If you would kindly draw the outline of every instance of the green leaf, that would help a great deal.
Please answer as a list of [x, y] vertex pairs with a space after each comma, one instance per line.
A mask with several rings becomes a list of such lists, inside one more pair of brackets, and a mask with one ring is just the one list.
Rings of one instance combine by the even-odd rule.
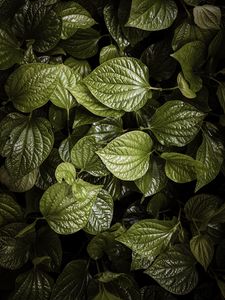
[[103, 12], [104, 16], [104, 20], [107, 28], [111, 36], [116, 42], [118, 46], [121, 50], [124, 50], [129, 44], [129, 42], [125, 36], [124, 35], [121, 26], [120, 26], [117, 14], [117, 10], [112, 6], [114, 5], [110, 3], [105, 6]]
[[52, 291], [51, 300], [56, 300], [77, 299], [85, 299], [86, 291], [90, 276], [88, 272], [88, 265], [86, 261], [84, 260], [74, 260], [69, 263], [65, 267], [62, 272], [57, 279]]
[[151, 96], [150, 86], [148, 82], [149, 75], [148, 72], [148, 68], [140, 61], [136, 59], [127, 57], [120, 58], [115, 58], [105, 62], [99, 66], [89, 75], [83, 80], [92, 94], [103, 104], [113, 109], [120, 110], [124, 110], [128, 112], [136, 110], [141, 108]]
[[106, 46], [101, 49], [100, 54], [99, 60], [100, 64], [101, 64], [109, 60], [120, 56], [118, 50], [118, 49], [115, 45], [111, 44], [111, 45]]
[[74, 164], [76, 168], [86, 171], [92, 175], [95, 176], [104, 176], [108, 174], [108, 170], [105, 167], [105, 166], [97, 154], [96, 155], [97, 150], [99, 150], [101, 146], [97, 143], [95, 137], [91, 136], [85, 136], [79, 140], [72, 149], [71, 152], [71, 160], [73, 164]]
[[106, 147], [101, 150], [97, 151], [97, 153], [107, 168], [113, 175], [122, 180], [135, 180], [144, 176], [147, 171], [149, 167], [149, 159], [151, 151], [152, 145], [152, 141], [148, 134], [140, 131], [131, 131], [120, 136], [111, 141]]
[[65, 110], [58, 107], [52, 104], [51, 104], [49, 108], [49, 112], [48, 117], [51, 124], [54, 132], [56, 132], [63, 129], [65, 126], [66, 128], [67, 117], [67, 113]]
[[7, 194], [1, 193], [0, 196], [0, 226], [2, 226], [9, 223], [12, 223], [20, 221], [23, 219], [23, 213], [21, 208], [17, 203], [11, 196]]
[[195, 24], [199, 26], [200, 28], [205, 29], [213, 29], [217, 30], [220, 29], [221, 17], [221, 10], [219, 7], [212, 5], [205, 4], [205, 5], [200, 6], [196, 6], [193, 8], [193, 12], [194, 20]]
[[86, 59], [91, 57], [97, 54], [98, 50], [98, 42], [100, 39], [100, 33], [92, 28], [87, 28], [89, 29], [78, 29], [76, 33], [70, 38], [66, 40], [61, 42], [61, 44], [60, 44], [65, 51], [70, 55], [76, 58], [81, 59]]
[[151, 264], [154, 260], [154, 258], [152, 257], [147, 256], [143, 256], [133, 251], [132, 252], [132, 257], [131, 270], [134, 270], [147, 269]]
[[200, 194], [190, 198], [186, 203], [184, 207], [184, 211], [187, 219], [189, 220], [193, 220], [195, 223], [200, 224], [199, 228], [201, 224], [208, 224], [209, 220], [214, 216], [219, 206], [219, 201], [217, 197], [212, 195], [204, 194]]
[[32, 1], [24, 4], [21, 9], [16, 12], [14, 19], [14, 30], [19, 38], [22, 40], [28, 40], [32, 41], [33, 47], [35, 51], [41, 52], [45, 52], [50, 50], [54, 48], [60, 39], [61, 33], [62, 23], [61, 19], [57, 16], [56, 12], [52, 8], [52, 6], [45, 6], [44, 1]]
[[98, 195], [96, 200], [92, 208], [92, 210], [89, 217], [88, 222], [84, 228], [85, 231], [91, 234], [96, 234], [106, 230], [110, 228], [111, 223], [113, 215], [113, 200], [111, 196], [107, 191], [103, 190], [101, 190]]
[[86, 60], [78, 60], [71, 57], [70, 57], [64, 61], [64, 63], [65, 65], [70, 67], [75, 73], [80, 75], [83, 78], [87, 76], [91, 71], [91, 67], [88, 61]]
[[194, 289], [198, 282], [198, 274], [195, 268], [196, 261], [194, 259], [191, 253], [186, 248], [181, 245], [177, 245], [170, 249], [166, 252], [160, 255], [153, 263], [145, 272], [147, 274], [153, 278], [162, 287], [168, 291], [175, 294], [182, 295], [188, 294], [190, 292]]
[[117, 242], [118, 241], [124, 244], [134, 252], [139, 255], [153, 259], [163, 251], [164, 251], [169, 244], [171, 239], [173, 235], [177, 229], [177, 219], [173, 218], [172, 220], [166, 221], [159, 220], [155, 219], [148, 219], [139, 221], [130, 227], [127, 231], [117, 238]]
[[217, 91], [217, 96], [219, 100], [219, 102], [225, 114], [225, 82], [224, 82], [220, 84], [219, 85]]
[[53, 140], [54, 138], [50, 123], [47, 119], [41, 118], [29, 117], [16, 113], [11, 113], [4, 118], [0, 124], [0, 138], [1, 142], [0, 149], [0, 154], [6, 158], [5, 165], [10, 175], [16, 178], [21, 178], [40, 166], [50, 153], [53, 146]]
[[22, 299], [27, 300], [33, 299], [40, 300], [48, 300], [50, 296], [52, 288], [54, 282], [52, 278], [46, 273], [36, 268], [33, 269], [24, 273], [21, 273], [16, 279], [16, 283], [15, 290], [11, 298], [13, 300], [18, 300]]
[[50, 271], [56, 272], [60, 270], [62, 259], [62, 249], [61, 242], [57, 234], [53, 231], [47, 226], [43, 227], [42, 227], [37, 231], [36, 236], [36, 242], [35, 244], [36, 254], [38, 257], [42, 257], [46, 256], [51, 258], [50, 264], [47, 264], [47, 270]]
[[165, 29], [171, 26], [177, 16], [178, 11], [176, 3], [172, 0], [150, 0], [152, 1], [145, 0], [140, 2], [139, 0], [132, 0], [132, 4], [129, 19], [126, 25], [137, 28], [150, 31], [156, 31]]
[[190, 89], [194, 92], [199, 92], [202, 87], [202, 80], [199, 75], [198, 76], [195, 72], [201, 67], [205, 60], [205, 45], [200, 41], [194, 41], [186, 44], [181, 48], [177, 51], [170, 55], [174, 58], [180, 63], [184, 77], [190, 85]]
[[61, 38], [63, 39], [67, 39], [71, 37], [77, 30], [78, 29], [86, 29], [97, 23], [95, 21], [87, 10], [77, 3], [71, 1], [66, 3], [61, 3], [58, 10], [59, 10], [59, 15], [61, 16], [62, 20], [62, 27]]
[[183, 73], [181, 72], [180, 72], [177, 77], [177, 81], [178, 87], [180, 91], [183, 95], [184, 96], [187, 98], [191, 99], [196, 98], [197, 95], [191, 90], [189, 84], [184, 77]]
[[207, 269], [213, 258], [214, 252], [214, 247], [213, 242], [208, 235], [195, 235], [190, 241], [190, 248], [194, 256], [199, 263], [204, 267], [205, 271], [207, 271]]
[[108, 291], [106, 289], [103, 285], [102, 286], [99, 293], [92, 299], [95, 300], [119, 300], [122, 299], [112, 294]]
[[13, 35], [13, 34], [9, 32], [4, 29], [0, 28], [0, 70], [5, 70], [11, 67], [15, 64], [21, 62], [23, 58], [23, 50], [20, 49], [20, 44]]
[[25, 228], [27, 224], [21, 223], [12, 223], [7, 225], [6, 225], [0, 229], [0, 266], [7, 269], [13, 270], [21, 268], [28, 260], [29, 256], [29, 253], [30, 243], [28, 238], [17, 238], [15, 237], [20, 231], [21, 230]]
[[64, 162], [57, 166], [55, 173], [55, 176], [57, 180], [59, 183], [63, 182], [64, 179], [67, 184], [72, 185], [74, 183], [76, 176], [76, 170], [74, 166], [70, 163], [68, 162]]
[[40, 201], [40, 210], [43, 215], [51, 228], [56, 232], [60, 234], [69, 234], [77, 232], [81, 229], [87, 224], [92, 207], [96, 200], [98, 194], [102, 186], [96, 186], [79, 179], [74, 183], [72, 187], [63, 182], [52, 185], [43, 195]]
[[88, 130], [88, 135], [94, 136], [96, 140], [97, 141], [102, 142], [100, 141], [107, 142], [115, 138], [123, 133], [123, 123], [121, 118], [115, 118], [109, 117], [93, 123], [89, 131]]
[[168, 178], [175, 182], [180, 183], [184, 183], [189, 182], [196, 179], [199, 170], [204, 170], [204, 165], [199, 161], [195, 160], [191, 157], [187, 155], [179, 153], [171, 152], [166, 152], [162, 154], [161, 153], [161, 158], [165, 159], [166, 160], [165, 171]]
[[162, 163], [156, 159], [152, 158], [151, 161], [149, 168], [145, 175], [139, 179], [136, 180], [135, 183], [139, 189], [143, 194], [146, 197], [151, 196], [157, 193], [164, 188], [167, 182], [167, 178], [164, 171], [164, 167]]
[[196, 155], [196, 159], [204, 164], [205, 168], [197, 173], [197, 182], [195, 191], [197, 191], [209, 183], [216, 178], [216, 177], [219, 173], [224, 159], [224, 147], [222, 141], [221, 141], [215, 136], [218, 132], [217, 128], [212, 125], [213, 124], [208, 123], [209, 129], [208, 131], [203, 131], [203, 139], [201, 144], [198, 150]]
[[199, 131], [204, 118], [205, 114], [196, 109], [195, 107], [182, 101], [177, 100], [173, 100], [165, 103], [165, 104], [158, 108], [150, 121], [150, 129], [154, 134], [158, 140], [162, 145], [170, 146], [172, 145], [181, 147], [191, 142], [195, 137]]
[[51, 102], [58, 107], [65, 109], [68, 111], [69, 110], [76, 105], [76, 102], [74, 98], [70, 92], [70, 90], [74, 88], [79, 80], [81, 80], [81, 76], [77, 73], [73, 72], [73, 71], [70, 67], [63, 65], [61, 65], [61, 69], [59, 75], [58, 83], [57, 83], [56, 87], [50, 97]]
[[38, 63], [22, 65], [11, 74], [7, 80], [6, 89], [7, 94], [10, 99], [15, 107], [17, 109], [23, 112], [30, 112], [46, 104], [55, 89], [58, 82], [58, 77], [60, 68], [56, 66]]
[[20, 193], [25, 192], [31, 189], [35, 184], [37, 179], [38, 173], [38, 169], [35, 169], [26, 175], [19, 179], [15, 179], [14, 177], [11, 177], [7, 170], [3, 165], [0, 169], [0, 182], [6, 186], [10, 191]]
[[106, 106], [96, 99], [91, 93], [86, 86], [82, 83], [78, 83], [74, 89], [70, 90], [71, 94], [75, 97], [78, 103], [80, 104], [92, 113], [98, 116], [105, 117], [109, 116], [110, 117], [114, 117], [123, 115], [124, 113], [123, 111], [115, 110]]
[[102, 119], [101, 118], [101, 117], [95, 115], [91, 113], [88, 110], [81, 108], [76, 110], [75, 118], [73, 124], [73, 129], [75, 128], [79, 128], [80, 126], [89, 125], [90, 125]]

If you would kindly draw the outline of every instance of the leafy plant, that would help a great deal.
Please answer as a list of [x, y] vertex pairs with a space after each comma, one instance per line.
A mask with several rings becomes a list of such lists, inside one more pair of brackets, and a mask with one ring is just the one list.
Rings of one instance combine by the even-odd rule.
[[225, 219], [224, 185], [225, 167], [224, 161], [225, 123], [225, 9], [223, 1], [217, 0], [96, 0], [90, 1], [34, 0], [0, 1], [0, 225], [0, 283], [1, 299], [20, 300], [122, 299], [126, 300], [169, 299], [219, 300], [225, 297]]

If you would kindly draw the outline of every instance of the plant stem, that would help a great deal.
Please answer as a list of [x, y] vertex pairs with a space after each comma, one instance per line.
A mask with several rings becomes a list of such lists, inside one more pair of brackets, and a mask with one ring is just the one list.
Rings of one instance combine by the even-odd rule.
[[151, 90], [155, 90], [163, 92], [161, 91], [170, 91], [175, 90], [179, 88], [180, 87], [176, 86], [174, 87], [168, 88], [164, 88], [150, 87]]

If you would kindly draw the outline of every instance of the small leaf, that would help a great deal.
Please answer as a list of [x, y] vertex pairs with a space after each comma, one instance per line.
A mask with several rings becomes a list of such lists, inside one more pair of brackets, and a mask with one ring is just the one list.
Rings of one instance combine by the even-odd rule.
[[5, 70], [11, 67], [15, 64], [21, 62], [23, 58], [23, 54], [24, 54], [22, 49], [20, 49], [20, 44], [13, 35], [13, 34], [9, 32], [4, 29], [0, 28], [0, 70]]
[[23, 213], [21, 208], [17, 203], [10, 195], [1, 193], [0, 196], [0, 226], [2, 226], [8, 223], [12, 223], [16, 222], [21, 221], [23, 217]]
[[52, 291], [51, 300], [56, 300], [77, 299], [85, 299], [86, 291], [90, 276], [88, 272], [88, 265], [86, 261], [84, 260], [74, 260], [69, 263], [65, 267], [62, 272], [57, 279]]
[[162, 145], [170, 146], [172, 145], [181, 147], [191, 142], [195, 137], [199, 131], [203, 120], [206, 115], [195, 108], [195, 107], [182, 101], [176, 100], [172, 100], [167, 102], [157, 109], [150, 121], [150, 129], [154, 134], [158, 140]]
[[218, 7], [213, 5], [209, 5], [205, 4], [206, 5], [199, 6], [195, 6], [193, 9], [194, 22], [201, 28], [204, 29], [213, 29], [217, 30], [220, 29], [221, 17], [221, 9]]
[[184, 295], [189, 293], [194, 289], [198, 282], [198, 274], [195, 268], [196, 262], [193, 257], [189, 250], [187, 250], [183, 245], [177, 245], [172, 248], [158, 256], [151, 266], [144, 272], [152, 277], [155, 281], [159, 283], [161, 287], [172, 293], [180, 295]]
[[149, 76], [147, 67], [140, 61], [136, 59], [127, 57], [123, 57], [119, 58], [115, 58], [105, 62], [99, 66], [89, 75], [83, 80], [92, 94], [103, 104], [113, 109], [120, 110], [124, 110], [128, 112], [139, 109], [146, 103], [147, 99], [151, 98], [151, 93], [148, 81]]
[[177, 77], [177, 81], [178, 87], [180, 91], [186, 98], [191, 99], [195, 98], [197, 96], [196, 93], [193, 92], [190, 88], [189, 84], [184, 77], [182, 72], [180, 72]]
[[101, 64], [109, 60], [120, 56], [117, 48], [115, 45], [111, 44], [111, 45], [106, 46], [101, 49], [100, 54], [99, 60], [100, 64]]
[[83, 78], [87, 76], [91, 71], [91, 67], [88, 61], [86, 60], [78, 60], [74, 58], [70, 57], [64, 61], [64, 63], [65, 65], [70, 67], [75, 73], [80, 75]]
[[57, 180], [59, 183], [63, 182], [64, 179], [67, 184], [72, 185], [74, 183], [76, 176], [76, 170], [74, 166], [70, 163], [68, 162], [64, 162], [57, 166], [55, 173], [55, 176]]
[[165, 159], [166, 160], [165, 171], [168, 178], [175, 182], [180, 183], [184, 183], [189, 182], [196, 179], [198, 171], [200, 170], [204, 170], [204, 165], [199, 161], [195, 160], [191, 157], [187, 155], [184, 154], [171, 152], [167, 153], [166, 152], [162, 154], [161, 153], [161, 158]]
[[91, 136], [85, 136], [79, 140], [72, 149], [71, 152], [71, 159], [76, 168], [89, 172], [91, 175], [96, 176], [104, 176], [108, 174], [108, 171], [99, 157], [96, 153], [100, 146], [96, 141], [95, 137]]
[[61, 3], [58, 10], [60, 15], [62, 19], [62, 27], [61, 38], [63, 39], [67, 39], [71, 37], [77, 30], [78, 29], [84, 29], [89, 28], [96, 23], [95, 21], [87, 10], [77, 3], [71, 1], [66, 3]]
[[145, 30], [152, 31], [156, 31], [165, 29], [170, 27], [176, 18], [178, 11], [176, 3], [172, 0], [150, 0], [152, 1], [145, 0], [141, 2], [138, 0], [132, 0], [131, 10], [129, 19], [126, 25], [129, 26], [134, 27]]
[[0, 138], [1, 142], [0, 149], [0, 154], [4, 157], [6, 157], [5, 166], [10, 175], [17, 179], [21, 178], [40, 166], [50, 153], [53, 145], [53, 133], [51, 127], [51, 125], [47, 119], [33, 117], [31, 118], [18, 113], [11, 113], [4, 118], [0, 124]]
[[197, 92], [201, 90], [202, 86], [202, 80], [199, 75], [196, 74], [196, 71], [201, 67], [205, 60], [205, 45], [200, 41], [194, 41], [186, 44], [181, 48], [171, 55], [174, 58], [180, 63], [185, 80], [186, 79], [190, 86], [190, 88], [193, 92]]
[[21, 300], [19, 299], [28, 300], [32, 299], [41, 300], [48, 300], [50, 296], [52, 287], [54, 282], [52, 278], [46, 273], [36, 268], [34, 269], [20, 274], [16, 279], [16, 285], [15, 290], [11, 298], [13, 300]]
[[78, 103], [80, 104], [92, 113], [98, 116], [105, 117], [109, 116], [112, 117], [120, 116], [124, 114], [124, 112], [123, 111], [115, 110], [106, 106], [96, 99], [91, 93], [86, 86], [82, 83], [78, 83], [74, 89], [70, 90], [71, 94], [75, 97]]
[[142, 177], [147, 171], [149, 167], [149, 159], [151, 151], [152, 145], [152, 141], [148, 134], [140, 131], [131, 131], [120, 136], [111, 141], [106, 147], [102, 149], [97, 151], [97, 153], [104, 163], [109, 171], [115, 176], [120, 179], [125, 180], [135, 180]]
[[117, 242], [118, 241], [124, 244], [133, 251], [137, 254], [143, 257], [147, 257], [153, 259], [163, 251], [168, 246], [173, 235], [177, 228], [177, 221], [175, 217], [170, 221], [165, 221], [153, 219], [148, 219], [137, 222], [128, 229], [127, 231], [117, 238]]
[[152, 159], [151, 163], [148, 170], [144, 176], [139, 179], [136, 180], [135, 183], [139, 189], [143, 194], [146, 197], [151, 196], [157, 193], [164, 188], [167, 182], [167, 178], [164, 171], [164, 167], [161, 162], [156, 160], [157, 159]]
[[104, 286], [100, 289], [100, 292], [92, 299], [95, 300], [119, 300], [122, 299], [112, 294], [109, 291], [108, 292]]
[[101, 189], [101, 186], [96, 186], [79, 179], [74, 183], [72, 187], [63, 182], [52, 185], [43, 195], [40, 201], [40, 210], [43, 215], [47, 221], [50, 227], [56, 232], [60, 234], [69, 234], [77, 232], [81, 229], [87, 224], [92, 207], [96, 200], [98, 194]]
[[97, 54], [98, 50], [98, 42], [100, 38], [100, 33], [92, 28], [87, 28], [89, 29], [78, 29], [74, 35], [70, 38], [61, 42], [60, 44], [62, 47], [67, 53], [75, 58], [82, 59], [86, 59], [91, 57]]
[[213, 258], [214, 252], [214, 247], [213, 242], [208, 235], [195, 235], [190, 241], [190, 248], [194, 256], [199, 263], [204, 267], [204, 268], [206, 272], [209, 265]]
[[107, 191], [103, 190], [101, 190], [98, 195], [96, 200], [92, 208], [92, 210], [89, 217], [88, 222], [84, 228], [85, 231], [91, 234], [96, 234], [106, 230], [110, 228], [111, 220], [112, 222], [113, 212], [113, 200], [111, 196]]
[[15, 108], [23, 112], [30, 112], [46, 104], [55, 89], [58, 82], [58, 77], [60, 68], [54, 65], [50, 65], [38, 63], [32, 64], [26, 64], [21, 66], [12, 73], [9, 77], [7, 81], [6, 87], [6, 91]]

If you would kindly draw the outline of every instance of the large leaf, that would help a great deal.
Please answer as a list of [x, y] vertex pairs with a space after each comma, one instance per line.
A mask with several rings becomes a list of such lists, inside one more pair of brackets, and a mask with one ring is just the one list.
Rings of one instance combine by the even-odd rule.
[[19, 299], [28, 300], [32, 299], [39, 300], [48, 300], [50, 296], [54, 280], [46, 273], [36, 268], [21, 274], [16, 278], [16, 283], [15, 290], [11, 298], [13, 300], [21, 300]]
[[78, 29], [84, 29], [89, 28], [96, 23], [94, 19], [93, 19], [88, 11], [80, 5], [78, 3], [70, 1], [70, 2], [65, 3], [61, 3], [61, 4], [57, 10], [59, 11], [59, 15], [61, 16], [62, 20], [62, 27], [61, 38], [63, 39], [67, 39], [71, 37], [77, 30]]
[[207, 5], [198, 6], [194, 7], [193, 11], [194, 21], [200, 28], [205, 29], [220, 29], [221, 15], [221, 9], [218, 7], [213, 5], [209, 5], [205, 4]]
[[106, 147], [102, 149], [97, 151], [97, 153], [100, 157], [107, 168], [113, 175], [120, 179], [125, 180], [135, 180], [142, 177], [147, 171], [149, 167], [149, 159], [151, 151], [152, 145], [152, 141], [150, 137], [146, 133], [139, 131], [133, 131], [124, 134], [116, 138], [109, 143]]
[[0, 196], [0, 226], [2, 226], [8, 223], [12, 223], [20, 221], [23, 219], [23, 213], [21, 208], [17, 203], [10, 195], [1, 193]]
[[113, 215], [113, 200], [111, 196], [107, 191], [103, 190], [101, 190], [98, 195], [96, 200], [92, 208], [92, 210], [89, 217], [88, 222], [85, 227], [84, 230], [91, 234], [96, 234], [100, 232], [104, 231], [110, 228], [111, 223]]
[[70, 38], [66, 40], [61, 42], [61, 45], [66, 52], [70, 55], [76, 58], [81, 59], [86, 59], [95, 55], [98, 51], [98, 42], [100, 38], [100, 33], [92, 28], [87, 28], [89, 29], [78, 29], [76, 33]]
[[188, 294], [190, 292], [194, 289], [198, 282], [198, 274], [195, 268], [196, 261], [194, 259], [191, 253], [185, 247], [181, 245], [177, 245], [170, 249], [166, 252], [160, 255], [153, 263], [145, 272], [155, 280], [165, 289], [172, 293], [180, 295]]
[[164, 167], [162, 163], [159, 161], [153, 158], [151, 161], [149, 168], [145, 175], [139, 179], [136, 180], [135, 183], [139, 189], [143, 194], [146, 197], [151, 196], [157, 193], [162, 189], [164, 188], [167, 182], [167, 178], [164, 171]]
[[91, 136], [85, 136], [79, 140], [72, 149], [71, 152], [71, 160], [75, 167], [82, 170], [82, 171], [86, 171], [88, 172], [94, 176], [104, 176], [108, 174], [108, 171], [99, 157], [96, 153], [101, 147], [100, 146], [96, 141], [95, 137]]
[[81, 76], [80, 75], [75, 73], [70, 67], [63, 65], [62, 64], [60, 72], [57, 85], [52, 94], [50, 97], [51, 102], [58, 107], [66, 109], [67, 111], [76, 105], [76, 102], [74, 98], [70, 92], [81, 78]]
[[52, 294], [50, 299], [53, 300], [71, 300], [75, 299], [80, 300], [85, 300], [86, 298], [86, 288], [88, 284], [90, 277], [90, 276], [88, 272], [88, 265], [86, 261], [84, 260], [74, 260], [67, 264], [66, 266], [62, 272], [57, 279], [53, 289]]
[[30, 243], [28, 238], [17, 238], [16, 236], [20, 231], [26, 227], [26, 224], [22, 223], [13, 223], [6, 225], [0, 229], [0, 266], [7, 269], [13, 270], [21, 268], [28, 260], [29, 256], [29, 253]]
[[156, 31], [164, 29], [170, 27], [176, 18], [178, 11], [176, 4], [173, 0], [146, 0], [142, 1], [138, 0], [132, 0], [131, 10], [129, 19], [127, 23], [127, 26], [135, 27], [141, 29], [151, 31]]
[[20, 178], [24, 176], [41, 165], [48, 156], [53, 146], [53, 134], [49, 120], [42, 118], [29, 117], [16, 113], [11, 113], [3, 119], [0, 125], [0, 139], [1, 141], [0, 152], [2, 156], [6, 157], [5, 165], [8, 171], [13, 177]]
[[194, 106], [178, 100], [173, 100], [165, 103], [165, 104], [158, 108], [150, 121], [150, 129], [154, 134], [158, 140], [162, 145], [171, 146], [171, 145], [178, 146], [183, 146], [187, 144], [193, 140], [199, 131], [204, 118], [205, 114], [196, 109]]
[[137, 222], [128, 229], [127, 231], [117, 238], [117, 240], [124, 244], [128, 247], [133, 251], [143, 257], [147, 257], [153, 259], [163, 251], [169, 244], [172, 237], [174, 233], [177, 229], [177, 220], [178, 219], [174, 218], [170, 221], [165, 221], [153, 219], [148, 219]]
[[202, 87], [202, 80], [199, 75], [195, 74], [196, 71], [201, 67], [205, 60], [205, 46], [203, 42], [199, 41], [194, 41], [186, 44], [181, 48], [173, 54], [171, 56], [177, 60], [180, 64], [185, 78], [189, 83], [190, 85], [190, 89], [194, 92], [199, 92]]
[[59, 42], [61, 34], [61, 19], [57, 16], [56, 12], [52, 8], [52, 6], [45, 6], [44, 1], [36, 1], [32, 2], [27, 2], [21, 9], [16, 12], [14, 19], [14, 29], [16, 33], [20, 39], [28, 40], [32, 40], [33, 46], [36, 51], [41, 52], [45, 52], [53, 48]]
[[20, 63], [23, 57], [23, 50], [20, 49], [20, 44], [13, 35], [12, 33], [8, 32], [5, 30], [0, 28], [0, 69], [3, 70], [7, 69], [11, 67], [16, 63]]
[[208, 235], [195, 235], [190, 241], [190, 248], [194, 256], [199, 263], [203, 266], [206, 271], [213, 258], [214, 252], [214, 247], [213, 242]]
[[191, 157], [187, 155], [179, 153], [171, 152], [167, 153], [166, 151], [165, 153], [161, 154], [161, 157], [166, 160], [165, 171], [168, 178], [175, 182], [180, 183], [184, 183], [189, 182], [197, 178], [197, 173], [198, 175], [199, 170], [204, 170], [204, 165], [199, 161], [195, 160]]
[[69, 185], [63, 182], [52, 185], [43, 195], [40, 202], [40, 210], [47, 221], [50, 227], [56, 232], [60, 234], [70, 234], [78, 231], [84, 227], [87, 223], [92, 207], [96, 200], [98, 194], [102, 186], [95, 186], [80, 179], [73, 184], [73, 188]]
[[83, 106], [88, 110], [94, 114], [98, 116], [105, 117], [109, 116], [113, 117], [120, 116], [124, 114], [124, 112], [122, 111], [115, 110], [106, 106], [96, 99], [91, 93], [86, 86], [82, 83], [78, 83], [74, 89], [70, 91], [72, 95], [76, 98], [77, 102]]
[[107, 61], [98, 67], [89, 75], [84, 80], [84, 82], [93, 95], [103, 104], [113, 109], [120, 110], [131, 111], [139, 109], [145, 104], [148, 98], [151, 98], [150, 86], [148, 82], [148, 68], [140, 61], [136, 59], [127, 57], [120, 58], [115, 58]]
[[107, 4], [104, 8], [104, 17], [105, 23], [109, 32], [118, 45], [122, 50], [126, 48], [129, 44], [129, 42], [124, 35], [120, 24], [119, 23], [118, 17], [117, 15], [117, 11], [113, 6], [112, 4]]
[[217, 128], [212, 125], [213, 124], [208, 124], [208, 130], [204, 131], [203, 132], [203, 139], [201, 144], [198, 150], [196, 155], [196, 159], [200, 161], [204, 164], [205, 168], [204, 170], [199, 170], [197, 177], [196, 191], [198, 190], [213, 180], [217, 176], [220, 171], [224, 158], [224, 147], [222, 141], [221, 141], [216, 137], [217, 133]]
[[23, 112], [30, 112], [42, 106], [47, 103], [49, 99], [56, 87], [58, 79], [59, 70], [61, 69], [56, 66], [38, 63], [32, 64], [27, 64], [20, 67], [13, 72], [7, 80], [6, 89], [9, 98], [14, 104], [15, 108]]

